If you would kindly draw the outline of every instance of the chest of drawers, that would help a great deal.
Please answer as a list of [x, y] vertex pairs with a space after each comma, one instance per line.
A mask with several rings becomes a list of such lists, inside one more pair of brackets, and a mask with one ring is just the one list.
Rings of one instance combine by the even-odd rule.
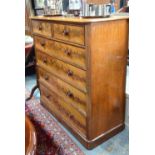
[[124, 129], [125, 97], [125, 80], [128, 45], [128, 17], [116, 17], [104, 19], [90, 19], [55, 17], [51, 18], [47, 17], [31, 17], [32, 22], [36, 56], [37, 64], [37, 80], [41, 94], [40, 101], [52, 114], [57, 119], [72, 132], [75, 136], [86, 148], [91, 149]]

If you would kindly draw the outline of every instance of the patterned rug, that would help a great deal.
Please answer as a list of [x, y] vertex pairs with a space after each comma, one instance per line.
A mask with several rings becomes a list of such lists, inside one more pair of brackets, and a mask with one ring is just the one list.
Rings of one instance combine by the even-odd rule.
[[[26, 102], [25, 107], [25, 111], [26, 113], [30, 118], [34, 125], [37, 133], [37, 151], [36, 155], [84, 155], [84, 154], [81, 150], [69, 136], [57, 122], [53, 119], [51, 115], [40, 103], [40, 102], [33, 97], [32, 99]], [[25, 94], [26, 98], [28, 97], [30, 93], [29, 91], [25, 90]]]

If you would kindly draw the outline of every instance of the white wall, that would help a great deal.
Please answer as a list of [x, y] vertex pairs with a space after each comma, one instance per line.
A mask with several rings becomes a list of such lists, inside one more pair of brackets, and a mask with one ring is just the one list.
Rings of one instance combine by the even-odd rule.
[[130, 96], [126, 95], [126, 102], [125, 115], [125, 126], [128, 127], [129, 127], [129, 97]]
[[129, 67], [127, 67], [126, 81], [126, 103], [125, 116], [125, 123], [126, 127], [129, 127]]

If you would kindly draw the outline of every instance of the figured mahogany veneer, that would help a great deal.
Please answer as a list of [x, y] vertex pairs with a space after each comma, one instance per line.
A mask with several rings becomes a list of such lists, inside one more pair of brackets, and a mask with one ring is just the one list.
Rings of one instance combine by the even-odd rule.
[[[41, 102], [63, 125], [67, 127], [86, 148], [91, 149], [124, 129], [125, 99], [125, 85], [126, 69], [128, 46], [128, 17], [113, 16], [109, 18], [99, 19], [83, 19], [79, 18], [51, 17], [43, 17], [32, 17], [33, 30], [37, 63], [37, 82], [38, 82], [41, 94]], [[42, 24], [41, 28], [38, 27]]]
[[57, 38], [58, 39], [67, 41], [83, 45], [85, 44], [84, 39], [85, 38], [84, 31], [84, 26], [66, 25], [68, 24], [53, 24], [54, 32], [54, 38]]
[[52, 28], [52, 27], [50, 23], [48, 22], [36, 21], [32, 21], [33, 31], [35, 33], [40, 34], [47, 37], [51, 37], [52, 33], [51, 35], [52, 30], [51, 32]]
[[46, 71], [41, 68], [38, 68], [38, 70], [39, 82], [43, 84], [51, 90], [53, 91], [60, 96], [67, 102], [76, 109], [82, 114], [85, 116], [86, 116], [86, 110], [87, 96], [86, 94], [73, 87], [65, 82], [56, 77], [51, 75], [50, 73]]
[[36, 36], [34, 37], [35, 41], [36, 49], [37, 49], [47, 54], [63, 61], [66, 61], [73, 65], [74, 65], [82, 69], [86, 70], [86, 53], [84, 48], [80, 48], [75, 46], [68, 45], [60, 42], [58, 42], [44, 38]]
[[39, 51], [37, 51], [37, 65], [45, 69], [51, 73], [66, 81], [74, 86], [78, 87], [80, 89], [85, 92], [86, 92], [86, 71], [82, 70], [71, 65], [65, 63], [53, 57], [48, 56], [48, 55], [43, 53]]
[[66, 121], [68, 120], [73, 126], [77, 126], [76, 127], [79, 131], [82, 134], [86, 135], [86, 117], [84, 116], [77, 110], [72, 106], [65, 101], [57, 94], [53, 91], [48, 89], [41, 84], [43, 83], [40, 83], [41, 93], [42, 93], [41, 100], [46, 101], [44, 102], [45, 106], [51, 106], [51, 108], [49, 109], [53, 110], [52, 106], [56, 108], [56, 109], [60, 112], [56, 115], [59, 115], [59, 113], [65, 118], [62, 119], [66, 119]]

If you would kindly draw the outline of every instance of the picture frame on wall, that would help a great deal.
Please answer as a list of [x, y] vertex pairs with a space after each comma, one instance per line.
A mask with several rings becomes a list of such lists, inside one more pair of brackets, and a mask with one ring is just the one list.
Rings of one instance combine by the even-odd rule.
[[69, 0], [62, 0], [63, 11], [66, 12], [68, 12], [69, 8]]
[[82, 0], [69, 0], [69, 10], [80, 10], [82, 6]]
[[32, 5], [34, 12], [34, 14], [37, 16], [45, 14], [44, 13], [44, 9], [46, 5], [46, 1], [48, 0], [32, 0]]
[[46, 1], [47, 0], [32, 0], [34, 1], [35, 9], [43, 9], [45, 7]]

